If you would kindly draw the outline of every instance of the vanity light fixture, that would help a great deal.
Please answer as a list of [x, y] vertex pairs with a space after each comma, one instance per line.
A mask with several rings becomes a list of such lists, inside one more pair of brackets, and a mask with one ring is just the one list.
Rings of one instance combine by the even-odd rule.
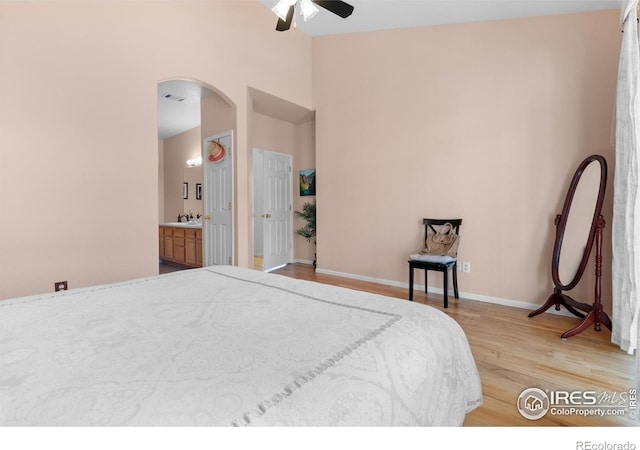
[[202, 159], [200, 156], [199, 158], [187, 160], [186, 162], [188, 167], [192, 167], [201, 166], [202, 164]]

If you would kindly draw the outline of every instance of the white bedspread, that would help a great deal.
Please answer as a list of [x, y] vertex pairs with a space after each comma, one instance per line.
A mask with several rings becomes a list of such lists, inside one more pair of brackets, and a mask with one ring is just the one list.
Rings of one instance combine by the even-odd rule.
[[431, 306], [229, 266], [216, 266], [103, 286], [0, 301], [0, 426], [216, 426], [245, 425], [329, 426], [462, 425], [465, 414], [483, 403], [479, 375], [463, 331], [451, 318]]

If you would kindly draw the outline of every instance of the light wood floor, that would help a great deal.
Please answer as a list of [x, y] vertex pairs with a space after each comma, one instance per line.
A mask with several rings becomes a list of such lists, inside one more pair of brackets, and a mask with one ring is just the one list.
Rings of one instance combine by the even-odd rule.
[[[590, 390], [598, 392], [621, 393], [638, 386], [635, 357], [628, 355], [610, 342], [611, 334], [607, 328], [598, 333], [591, 328], [576, 336], [563, 340], [558, 336], [580, 323], [580, 319], [546, 313], [534, 318], [527, 318], [527, 310], [450, 297], [448, 310], [442, 307], [442, 296], [415, 291], [414, 300], [445, 312], [459, 323], [466, 333], [482, 379], [484, 404], [469, 414], [465, 421], [465, 426], [639, 426], [639, 422], [628, 417], [584, 417], [576, 415], [554, 416], [548, 414], [538, 421], [530, 421], [521, 416], [516, 408], [517, 398], [524, 389], [531, 387], [553, 390]], [[311, 265], [292, 264], [273, 272], [282, 275], [350, 288], [408, 300], [408, 293], [406, 289], [315, 273]]]

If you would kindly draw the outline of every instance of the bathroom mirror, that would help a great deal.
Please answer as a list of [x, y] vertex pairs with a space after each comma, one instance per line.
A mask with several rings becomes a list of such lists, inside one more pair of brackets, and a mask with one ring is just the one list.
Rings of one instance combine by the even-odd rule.
[[[567, 338], [583, 331], [593, 323], [595, 331], [600, 331], [602, 323], [611, 330], [611, 320], [601, 307], [602, 237], [605, 222], [601, 214], [607, 179], [607, 162], [601, 155], [593, 155], [586, 158], [578, 167], [570, 183], [561, 213], [556, 216], [555, 221], [556, 229], [551, 267], [554, 290], [543, 306], [529, 314], [528, 317], [533, 317], [544, 312], [552, 306], [558, 311], [562, 305], [571, 313], [583, 319], [579, 325], [562, 334], [560, 338]], [[578, 302], [563, 292], [573, 289], [581, 279], [587, 266], [594, 243], [596, 248], [595, 263], [595, 290], [594, 300], [591, 305]]]
[[556, 233], [552, 263], [552, 275], [555, 286], [564, 291], [573, 289], [579, 282], [588, 263], [595, 237], [597, 220], [601, 213], [607, 178], [607, 168], [605, 159], [599, 155], [594, 155], [587, 158], [579, 165], [571, 181], [561, 214], [557, 217]]
[[203, 180], [203, 166], [196, 166], [194, 167], [188, 167], [183, 169], [183, 182], [188, 184], [188, 197], [184, 199], [183, 212], [188, 214], [191, 213], [195, 217], [199, 214], [203, 214], [203, 202], [200, 195], [199, 199], [197, 193], [198, 186], [202, 186]]

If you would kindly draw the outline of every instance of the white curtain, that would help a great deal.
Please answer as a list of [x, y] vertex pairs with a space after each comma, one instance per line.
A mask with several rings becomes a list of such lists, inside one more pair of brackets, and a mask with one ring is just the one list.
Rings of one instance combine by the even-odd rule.
[[638, 298], [640, 285], [640, 196], [638, 190], [639, 186], [640, 130], [640, 47], [637, 10], [639, 0], [624, 0], [621, 18], [623, 25], [623, 31], [618, 73], [616, 111], [616, 139], [612, 236], [613, 257], [612, 264], [613, 305], [612, 318], [612, 341], [630, 354], [636, 350], [638, 345], [640, 302]]

